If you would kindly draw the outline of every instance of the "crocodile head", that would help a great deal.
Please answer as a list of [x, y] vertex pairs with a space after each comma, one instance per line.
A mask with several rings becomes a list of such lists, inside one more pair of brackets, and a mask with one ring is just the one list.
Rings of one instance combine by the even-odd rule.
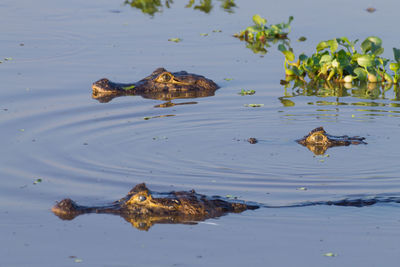
[[163, 68], [159, 68], [147, 77], [135, 83], [116, 83], [104, 78], [97, 81], [92, 85], [92, 97], [102, 102], [107, 102], [114, 97], [124, 95], [140, 95], [147, 98], [152, 98], [166, 100], [170, 100], [173, 98], [188, 98], [208, 96], [213, 95], [215, 91], [220, 87], [212, 81], [200, 75], [188, 73], [186, 71], [174, 72], [170, 72]]
[[309, 134], [298, 140], [295, 141], [305, 146], [316, 155], [323, 155], [328, 148], [338, 146], [348, 146], [352, 144], [356, 145], [359, 144], [367, 144], [364, 137], [354, 136], [355, 137], [350, 137], [346, 135], [340, 136], [334, 136], [327, 133], [321, 126], [312, 130]]

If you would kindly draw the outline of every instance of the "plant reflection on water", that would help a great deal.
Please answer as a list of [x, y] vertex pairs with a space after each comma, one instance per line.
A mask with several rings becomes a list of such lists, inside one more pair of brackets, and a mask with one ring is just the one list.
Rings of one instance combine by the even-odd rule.
[[[157, 13], [163, 12], [164, 7], [169, 9], [173, 3], [173, 0], [165, 0], [164, 3], [160, 0], [126, 0], [123, 4], [129, 5], [134, 8], [139, 9], [144, 13], [153, 16]], [[193, 8], [194, 10], [198, 10], [205, 13], [210, 13], [214, 6], [212, 0], [202, 0], [198, 1], [194, 0], [190, 0], [185, 7], [188, 8]], [[234, 8], [237, 7], [234, 0], [217, 0], [221, 3], [220, 5], [221, 9], [228, 13], [234, 13]]]

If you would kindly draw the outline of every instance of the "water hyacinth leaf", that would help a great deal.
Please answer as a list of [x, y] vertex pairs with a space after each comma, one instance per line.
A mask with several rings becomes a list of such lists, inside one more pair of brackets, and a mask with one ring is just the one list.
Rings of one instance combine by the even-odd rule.
[[364, 69], [360, 68], [356, 68], [355, 70], [354, 68], [354, 72], [359, 80], [361, 81], [365, 81], [367, 78], [367, 74], [368, 74]]
[[332, 62], [332, 56], [328, 54], [329, 55], [326, 55], [322, 56], [319, 63], [322, 64], [328, 64]]
[[372, 66], [373, 62], [373, 60], [371, 56], [369, 55], [362, 55], [357, 58], [357, 63], [361, 66], [366, 68]]
[[326, 43], [328, 42], [322, 41], [317, 45], [316, 49], [317, 51], [318, 52], [328, 47], [329, 45]]
[[286, 45], [280, 44], [278, 46], [278, 50], [282, 52], [287, 50], [285, 46]]
[[349, 56], [344, 50], [340, 50], [337, 54], [337, 59], [342, 67], [344, 67], [350, 65], [350, 60]]
[[253, 21], [256, 25], [263, 26], [267, 23], [267, 20], [263, 18], [258, 14], [255, 14], [253, 17]]
[[287, 51], [282, 51], [282, 52], [285, 56], [285, 58], [289, 61], [294, 61], [295, 59], [295, 54], [294, 56], [293, 52], [286, 50]]
[[[250, 26], [246, 28], [246, 31], [255, 34], [253, 33], [257, 33], [261, 31], [261, 28], [258, 26]], [[252, 38], [251, 36], [251, 38], [249, 37], [251, 40]]]
[[300, 54], [299, 56], [299, 60], [301, 61], [305, 61], [309, 58], [304, 54]]
[[400, 63], [391, 63], [389, 66], [389, 67], [392, 71], [397, 72], [400, 68]]
[[379, 49], [380, 49], [382, 44], [382, 40], [379, 37], [371, 36], [367, 38], [362, 42], [361, 46], [360, 46], [364, 54], [370, 51], [373, 53], [374, 53]]
[[326, 42], [329, 46], [332, 54], [335, 53], [338, 47], [338, 43], [336, 39], [331, 39], [333, 40], [330, 40]]
[[400, 49], [394, 48], [393, 47], [394, 58], [396, 62], [400, 63]]

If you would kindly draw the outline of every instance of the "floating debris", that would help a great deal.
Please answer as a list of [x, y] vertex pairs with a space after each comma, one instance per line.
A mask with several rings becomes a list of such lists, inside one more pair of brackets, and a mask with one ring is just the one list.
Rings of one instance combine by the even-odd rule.
[[244, 104], [245, 107], [262, 107], [265, 105], [263, 104]]
[[370, 7], [369, 6], [366, 10], [367, 12], [372, 13], [376, 11], [376, 8]]
[[255, 138], [253, 137], [250, 137], [250, 139], [249, 137], [247, 141], [251, 144], [255, 144], [259, 141]]

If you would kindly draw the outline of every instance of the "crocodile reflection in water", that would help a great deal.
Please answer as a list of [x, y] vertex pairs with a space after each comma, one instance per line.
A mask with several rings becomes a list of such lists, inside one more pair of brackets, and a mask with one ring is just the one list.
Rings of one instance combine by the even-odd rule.
[[188, 73], [185, 71], [176, 72], [172, 73], [163, 68], [159, 68], [147, 77], [135, 83], [130, 83], [126, 84], [122, 83], [114, 83], [105, 78], [97, 81], [92, 85], [92, 97], [101, 102], [108, 102], [116, 97], [130, 95], [139, 95], [146, 98], [168, 101], [180, 98], [193, 98], [213, 96], [219, 87], [218, 85], [211, 80], [200, 75]]
[[195, 224], [206, 219], [219, 217], [231, 212], [238, 213], [248, 210], [254, 210], [261, 207], [268, 208], [288, 208], [314, 206], [318, 205], [356, 207], [361, 207], [370, 206], [379, 203], [400, 203], [400, 197], [386, 196], [381, 196], [346, 198], [332, 201], [309, 201], [282, 206], [274, 206], [228, 199], [215, 196], [210, 197], [190, 191], [183, 191], [164, 193], [151, 192], [143, 182], [137, 185], [123, 198], [107, 205], [97, 206], [83, 206], [79, 205], [70, 199], [65, 199], [57, 203], [52, 209], [53, 213], [63, 220], [72, 220], [78, 215], [90, 213], [98, 213], [119, 215], [134, 226], [140, 230], [147, 230], [155, 224]]
[[347, 146], [353, 144], [353, 145], [362, 144], [367, 144], [364, 137], [354, 136], [355, 137], [350, 137], [346, 135], [342, 136], [335, 136], [327, 134], [323, 127], [318, 127], [313, 130], [307, 135], [300, 139], [295, 141], [305, 146], [316, 155], [323, 155], [328, 148], [338, 146]]
[[175, 223], [188, 224], [194, 224], [199, 221], [222, 216], [229, 212], [238, 213], [242, 212], [248, 209], [252, 210], [258, 208], [259, 206], [240, 201], [233, 201], [216, 196], [210, 197], [201, 194], [197, 194], [194, 190], [163, 193], [151, 192], [144, 183], [137, 185], [123, 198], [108, 205], [100, 206], [80, 206], [70, 199], [64, 199], [55, 205], [52, 210], [58, 217], [64, 220], [71, 220], [80, 214], [93, 213], [102, 213], [115, 214], [119, 215], [129, 222], [135, 227], [141, 230], [148, 230], [153, 224], [160, 223], [177, 224]]

